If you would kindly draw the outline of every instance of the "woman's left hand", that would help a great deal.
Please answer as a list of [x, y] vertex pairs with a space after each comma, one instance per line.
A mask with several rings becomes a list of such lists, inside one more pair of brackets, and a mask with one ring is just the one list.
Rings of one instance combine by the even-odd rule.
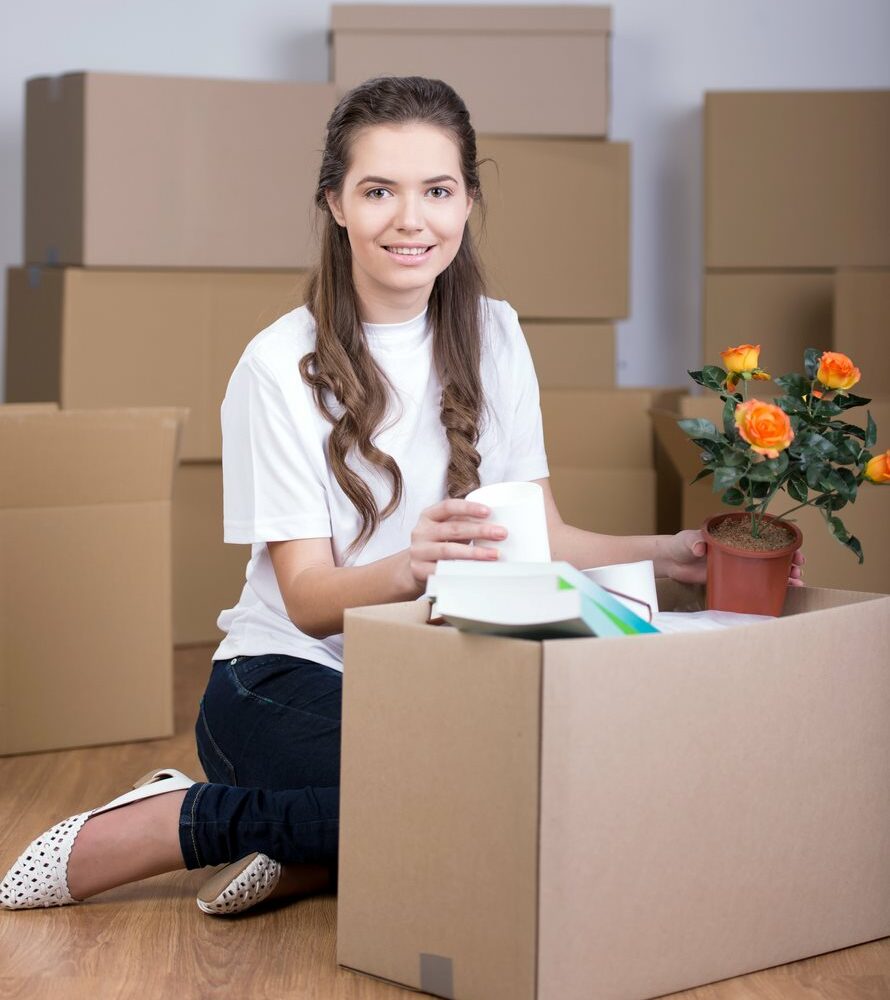
[[[662, 556], [662, 568], [671, 579], [686, 583], [704, 583], [706, 579], [706, 544], [703, 533], [697, 529], [684, 529], [674, 535], [660, 537], [663, 543]], [[802, 570], [805, 560], [802, 552], [799, 548], [794, 554], [788, 580], [789, 586], [804, 586]]]

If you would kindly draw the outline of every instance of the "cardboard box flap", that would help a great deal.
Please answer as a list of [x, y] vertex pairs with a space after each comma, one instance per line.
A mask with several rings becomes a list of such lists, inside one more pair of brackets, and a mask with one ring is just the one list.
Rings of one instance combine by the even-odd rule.
[[331, 27], [334, 32], [352, 31], [371, 32], [425, 32], [432, 31], [520, 33], [525, 32], [608, 33], [611, 29], [611, 6], [567, 5], [550, 6], [542, 5], [422, 5], [398, 4], [346, 5], [334, 4], [331, 9]]
[[187, 411], [174, 408], [41, 412], [22, 414], [20, 406], [8, 414], [0, 406], [0, 466], [5, 473], [0, 481], [0, 509], [30, 507], [57, 507], [170, 499], [182, 424]]

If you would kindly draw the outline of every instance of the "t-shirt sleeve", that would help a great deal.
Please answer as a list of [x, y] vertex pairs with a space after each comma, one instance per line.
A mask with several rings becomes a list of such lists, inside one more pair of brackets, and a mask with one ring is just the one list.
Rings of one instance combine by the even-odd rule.
[[506, 481], [529, 481], [549, 477], [549, 470], [544, 443], [543, 426], [537, 377], [528, 345], [520, 326], [517, 313], [511, 307], [508, 322], [511, 328], [511, 341], [513, 348], [513, 363], [514, 407], [508, 459], [504, 475]]
[[325, 466], [323, 448], [310, 413], [303, 419], [288, 401], [272, 372], [257, 357], [240, 361], [229, 382], [221, 410], [223, 448], [224, 541], [234, 543], [248, 543], [331, 536], [331, 523], [324, 476]]

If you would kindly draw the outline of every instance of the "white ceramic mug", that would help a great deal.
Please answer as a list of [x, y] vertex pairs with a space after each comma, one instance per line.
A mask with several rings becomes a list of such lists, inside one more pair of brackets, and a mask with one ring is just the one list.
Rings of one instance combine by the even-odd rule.
[[489, 522], [505, 527], [508, 534], [504, 540], [485, 539], [476, 542], [485, 547], [498, 549], [500, 561], [523, 562], [549, 562], [551, 559], [542, 487], [534, 482], [505, 482], [480, 487], [467, 495], [466, 500], [486, 505], [490, 509]]
[[659, 613], [653, 563], [650, 559], [637, 562], [603, 566], [584, 570], [583, 574], [611, 593], [623, 604], [644, 620], [651, 621], [654, 614]]

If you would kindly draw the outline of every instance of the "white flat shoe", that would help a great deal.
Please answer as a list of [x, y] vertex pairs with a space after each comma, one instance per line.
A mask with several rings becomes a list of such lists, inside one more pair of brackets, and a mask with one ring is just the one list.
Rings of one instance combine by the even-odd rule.
[[238, 913], [250, 908], [268, 897], [278, 884], [281, 872], [281, 864], [261, 853], [254, 853], [219, 870], [204, 883], [199, 891], [196, 901], [199, 908], [207, 914], [226, 915]]
[[67, 879], [68, 860], [75, 840], [82, 826], [91, 816], [153, 796], [190, 787], [195, 781], [175, 769], [163, 769], [150, 772], [134, 783], [133, 790], [125, 793], [103, 806], [61, 821], [32, 842], [12, 866], [0, 884], [0, 907], [10, 909], [24, 909], [67, 905], [82, 902], [73, 898], [68, 890]]

